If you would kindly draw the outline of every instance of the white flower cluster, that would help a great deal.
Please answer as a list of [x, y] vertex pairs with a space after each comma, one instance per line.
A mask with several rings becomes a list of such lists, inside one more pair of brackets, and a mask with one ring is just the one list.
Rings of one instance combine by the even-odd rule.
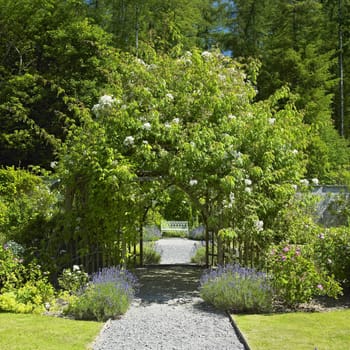
[[259, 232], [263, 231], [264, 227], [264, 222], [262, 220], [258, 220], [256, 221], [255, 222], [255, 227], [258, 232]]
[[276, 120], [275, 118], [270, 118], [269, 117], [268, 122], [270, 125], [274, 125]]
[[319, 180], [317, 178], [313, 178], [311, 181], [313, 185], [317, 185], [315, 186], [319, 185]]
[[252, 181], [248, 178], [247, 177], [244, 181], [245, 186], [246, 186], [244, 190], [246, 193], [250, 194], [252, 192], [252, 188], [250, 186], [252, 185]]
[[116, 101], [116, 99], [109, 95], [104, 95], [100, 97], [98, 104], [95, 104], [92, 109], [92, 111], [96, 116], [97, 117], [107, 114], [111, 109], [112, 108]]
[[306, 186], [310, 185], [309, 184], [309, 181], [307, 179], [304, 179], [300, 180], [301, 185]]
[[203, 58], [203, 59], [207, 60], [211, 58], [212, 57], [212, 53], [208, 51], [203, 51], [201, 55]]
[[223, 200], [223, 204], [224, 208], [232, 208], [235, 200], [235, 194], [232, 192], [230, 192], [229, 196], [229, 200], [227, 201], [228, 200]]
[[198, 184], [198, 181], [196, 179], [192, 179], [189, 181], [189, 185], [192, 186], [194, 186]]
[[174, 101], [174, 97], [171, 93], [167, 93], [166, 96], [166, 98], [172, 101], [173, 99]]
[[145, 122], [142, 127], [143, 129], [148, 131], [151, 130], [151, 124], [149, 122]]
[[127, 136], [124, 140], [124, 142], [123, 142], [125, 146], [132, 146], [134, 143], [134, 137], [132, 136]]

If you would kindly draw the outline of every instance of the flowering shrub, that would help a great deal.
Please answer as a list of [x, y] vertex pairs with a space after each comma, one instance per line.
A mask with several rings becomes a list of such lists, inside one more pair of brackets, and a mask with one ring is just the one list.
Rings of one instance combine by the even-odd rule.
[[240, 312], [269, 312], [272, 308], [272, 301], [273, 295], [268, 276], [264, 273], [256, 271], [255, 269], [245, 268], [235, 264], [210, 270], [202, 275], [200, 283], [201, 284], [200, 291], [201, 297], [206, 301], [212, 304], [219, 309], [229, 309]]
[[58, 283], [61, 288], [66, 291], [67, 291], [72, 294], [76, 294], [83, 290], [83, 289], [87, 284], [89, 280], [88, 274], [81, 269], [78, 265], [74, 265], [72, 269], [68, 268], [63, 270], [62, 274], [58, 279]]
[[331, 228], [325, 230], [317, 236], [315, 243], [315, 258], [318, 264], [324, 268], [329, 274], [333, 275], [336, 280], [345, 286], [350, 286], [350, 231], [349, 227], [340, 227], [338, 228]]
[[272, 280], [275, 293], [278, 300], [290, 307], [296, 307], [298, 304], [308, 302], [315, 296], [320, 295], [327, 295], [332, 297], [336, 297], [341, 293], [341, 289], [338, 283], [317, 266], [315, 264], [311, 258], [312, 253], [307, 251], [312, 248], [308, 246], [284, 245], [272, 248], [269, 264], [272, 276]]
[[77, 319], [105, 321], [110, 318], [114, 318], [117, 316], [126, 312], [134, 295], [135, 289], [137, 285], [136, 279], [132, 274], [125, 270], [121, 270], [119, 267], [112, 267], [106, 268], [92, 275], [91, 282], [82, 295], [71, 305], [67, 308], [67, 313], [71, 314]]

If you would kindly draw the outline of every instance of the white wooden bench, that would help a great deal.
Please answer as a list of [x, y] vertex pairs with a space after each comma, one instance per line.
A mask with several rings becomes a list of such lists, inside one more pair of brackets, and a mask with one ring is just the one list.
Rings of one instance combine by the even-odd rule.
[[167, 221], [163, 220], [161, 223], [161, 232], [172, 231], [185, 232], [187, 235], [189, 232], [189, 228], [188, 221]]

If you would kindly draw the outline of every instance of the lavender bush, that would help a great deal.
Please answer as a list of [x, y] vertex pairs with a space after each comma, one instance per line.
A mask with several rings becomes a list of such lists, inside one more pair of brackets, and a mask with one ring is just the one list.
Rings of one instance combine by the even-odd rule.
[[135, 290], [137, 287], [137, 280], [131, 273], [118, 267], [110, 267], [108, 268], [104, 268], [91, 276], [91, 282], [81, 296], [68, 308], [67, 312], [72, 315], [77, 319], [104, 321], [110, 318], [114, 318], [126, 312], [134, 296]]
[[216, 269], [212, 269], [202, 275], [200, 283], [201, 284], [200, 291], [201, 297], [206, 301], [212, 304], [219, 309], [230, 310], [237, 312], [268, 312], [272, 310], [273, 292], [267, 275], [253, 269], [242, 267], [238, 264], [222, 266]]

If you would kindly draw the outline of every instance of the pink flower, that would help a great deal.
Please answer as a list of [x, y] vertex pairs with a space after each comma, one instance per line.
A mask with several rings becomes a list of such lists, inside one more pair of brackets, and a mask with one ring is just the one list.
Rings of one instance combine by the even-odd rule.
[[284, 255], [282, 255], [281, 258], [282, 261], [285, 261], [286, 260], [286, 256]]
[[318, 235], [318, 238], [323, 239], [325, 238], [324, 234], [322, 233]]
[[288, 252], [290, 250], [288, 246], [287, 246], [283, 248], [283, 252]]
[[296, 248], [295, 254], [296, 256], [300, 256], [301, 252], [299, 248], [297, 250]]
[[322, 284], [318, 284], [317, 287], [319, 290], [323, 290], [324, 289]]

